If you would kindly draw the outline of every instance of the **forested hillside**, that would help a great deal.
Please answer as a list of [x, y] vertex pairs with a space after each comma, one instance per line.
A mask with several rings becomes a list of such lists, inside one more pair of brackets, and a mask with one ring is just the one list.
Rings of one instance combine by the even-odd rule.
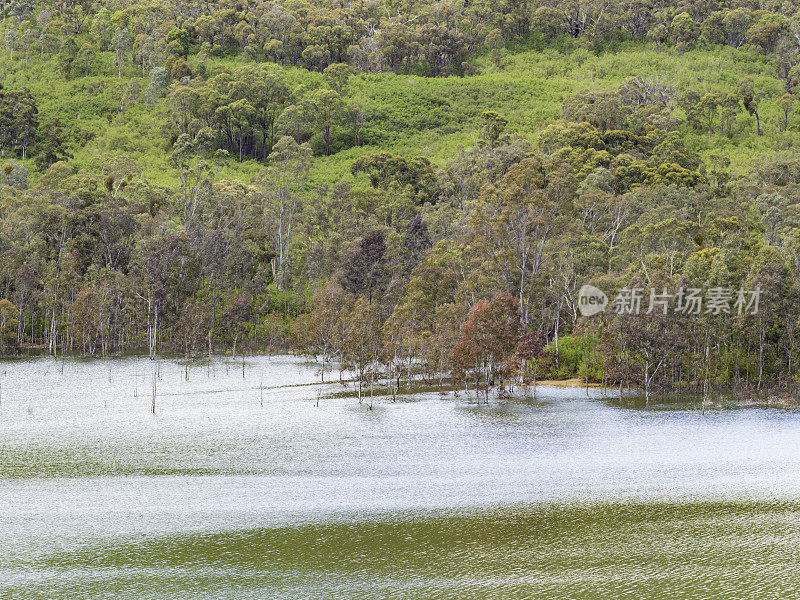
[[[105, 356], [129, 351], [191, 355], [288, 347], [354, 368], [361, 380], [419, 370], [432, 381], [452, 376], [488, 390], [508, 378], [579, 377], [608, 383], [689, 389], [787, 387], [798, 375], [796, 343], [800, 301], [800, 20], [793, 2], [663, 2], [646, 0], [366, 1], [44, 1], [2, 1], [0, 65], [0, 353], [41, 352]], [[643, 290], [642, 315], [623, 308], [587, 318], [579, 313], [578, 290], [591, 283], [613, 298], [626, 290]], [[680, 312], [686, 289], [728, 302]], [[651, 310], [657, 291], [667, 314]], [[758, 289], [758, 308], [741, 299]]]

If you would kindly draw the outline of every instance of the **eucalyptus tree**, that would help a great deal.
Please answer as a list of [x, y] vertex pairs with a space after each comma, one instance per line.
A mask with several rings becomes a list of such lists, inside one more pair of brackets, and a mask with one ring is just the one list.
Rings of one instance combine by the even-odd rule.
[[523, 331], [519, 303], [516, 298], [506, 292], [498, 292], [489, 300], [480, 300], [472, 308], [461, 329], [461, 336], [453, 350], [453, 361], [457, 372], [463, 378], [474, 378], [477, 396], [483, 384], [485, 401], [488, 402], [490, 388], [503, 373], [511, 360]]
[[295, 221], [300, 195], [307, 179], [312, 151], [308, 144], [299, 144], [291, 137], [283, 136], [275, 145], [269, 157], [270, 166], [260, 174], [258, 181], [263, 193], [263, 217], [275, 256], [272, 263], [273, 278], [279, 290], [286, 292], [291, 268], [291, 250], [295, 228]]
[[169, 159], [170, 163], [176, 171], [180, 182], [181, 216], [184, 227], [188, 228], [196, 216], [199, 208], [208, 197], [211, 191], [214, 173], [209, 159], [212, 151], [214, 135], [210, 128], [203, 128], [193, 138], [186, 134], [181, 134], [176, 141]]
[[487, 268], [496, 273], [505, 290], [516, 295], [520, 305], [523, 323], [529, 323], [532, 302], [537, 293], [537, 278], [547, 258], [545, 251], [548, 243], [556, 234], [559, 222], [564, 220], [571, 210], [573, 190], [570, 175], [554, 167], [549, 176], [539, 158], [530, 157], [511, 167], [497, 185], [487, 187], [479, 198], [471, 219], [471, 226], [476, 238], [474, 248], [485, 257]]
[[123, 28], [117, 28], [115, 31], [111, 41], [111, 46], [114, 52], [114, 61], [118, 70], [118, 76], [120, 79], [123, 65], [127, 63], [129, 59], [128, 54], [132, 47], [132, 41], [127, 27]]
[[335, 128], [342, 119], [344, 114], [344, 106], [340, 96], [337, 92], [329, 89], [320, 89], [315, 91], [309, 96], [308, 101], [315, 123], [324, 145], [324, 150], [326, 155], [332, 154], [332, 148], [335, 132]]

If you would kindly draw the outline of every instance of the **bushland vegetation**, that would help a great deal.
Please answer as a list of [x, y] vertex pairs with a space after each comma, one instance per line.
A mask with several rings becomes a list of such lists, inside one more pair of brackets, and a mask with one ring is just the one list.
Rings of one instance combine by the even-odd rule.
[[[787, 387], [797, 379], [800, 276], [800, 118], [797, 114], [800, 71], [800, 23], [794, 3], [513, 0], [506, 2], [149, 2], [17, 0], [3, 3], [0, 62], [0, 353], [41, 352], [104, 356], [128, 351], [198, 355], [286, 346], [353, 369], [362, 382], [388, 376], [397, 381], [414, 373], [438, 382], [451, 377], [483, 391], [546, 377], [578, 377], [607, 384], [687, 389]], [[609, 311], [587, 319], [579, 312], [578, 291], [588, 283], [614, 296], [624, 289], [673, 290], [667, 315]], [[681, 289], [732, 293], [729, 311], [675, 312]], [[737, 290], [761, 290], [758, 313], [735, 310]]]

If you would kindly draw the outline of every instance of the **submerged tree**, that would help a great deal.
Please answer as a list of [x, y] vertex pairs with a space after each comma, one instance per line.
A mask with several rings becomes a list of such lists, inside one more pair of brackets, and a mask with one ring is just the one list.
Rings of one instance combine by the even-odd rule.
[[0, 302], [0, 357], [5, 356], [9, 348], [16, 348], [18, 343], [18, 329], [21, 323], [18, 319], [19, 313], [19, 309], [8, 300], [4, 298]]
[[368, 302], [362, 295], [356, 301], [349, 312], [343, 317], [342, 322], [343, 341], [341, 351], [343, 365], [355, 371], [359, 387], [359, 401], [363, 394], [363, 386], [368, 382], [373, 386], [379, 363], [381, 350], [380, 337], [380, 325], [377, 306]]
[[552, 356], [545, 348], [547, 344], [547, 338], [543, 331], [534, 332], [529, 330], [519, 339], [513, 359], [509, 365], [519, 376], [519, 382], [527, 388], [528, 381], [532, 383], [535, 397], [537, 378], [541, 376], [548, 371], [552, 363]]
[[237, 341], [247, 333], [253, 308], [249, 298], [244, 294], [234, 296], [228, 303], [220, 318], [220, 325], [230, 339], [232, 339], [232, 356], [235, 360], [236, 355]]
[[347, 307], [353, 300], [335, 281], [328, 281], [314, 293], [313, 304], [311, 312], [299, 318], [295, 324], [295, 343], [297, 347], [307, 354], [321, 357], [322, 366], [321, 371], [321, 378], [324, 383], [327, 365], [338, 356], [342, 355], [342, 349], [345, 345], [344, 330]]
[[490, 389], [494, 385], [497, 378], [502, 376], [508, 361], [512, 358], [522, 332], [521, 314], [518, 300], [506, 292], [497, 292], [491, 300], [480, 300], [472, 308], [466, 321], [461, 328], [461, 336], [453, 350], [453, 362], [459, 377], [475, 379], [476, 395], [482, 385], [487, 403]]
[[628, 360], [638, 372], [636, 378], [641, 384], [645, 394], [645, 403], [649, 404], [651, 394], [670, 361], [688, 345], [685, 330], [675, 320], [660, 312], [656, 311], [649, 314], [633, 314], [620, 317], [622, 335], [625, 339], [625, 345], [628, 350]]

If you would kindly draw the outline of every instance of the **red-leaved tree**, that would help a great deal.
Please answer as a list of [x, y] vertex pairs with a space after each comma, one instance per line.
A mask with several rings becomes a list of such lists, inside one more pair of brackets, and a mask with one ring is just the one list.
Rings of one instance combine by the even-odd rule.
[[488, 403], [489, 392], [499, 375], [505, 370], [506, 364], [513, 356], [519, 339], [523, 331], [519, 301], [509, 293], [500, 290], [491, 300], [480, 300], [472, 308], [465, 323], [461, 327], [461, 335], [453, 350], [454, 376], [475, 381], [476, 395], [482, 386]]

